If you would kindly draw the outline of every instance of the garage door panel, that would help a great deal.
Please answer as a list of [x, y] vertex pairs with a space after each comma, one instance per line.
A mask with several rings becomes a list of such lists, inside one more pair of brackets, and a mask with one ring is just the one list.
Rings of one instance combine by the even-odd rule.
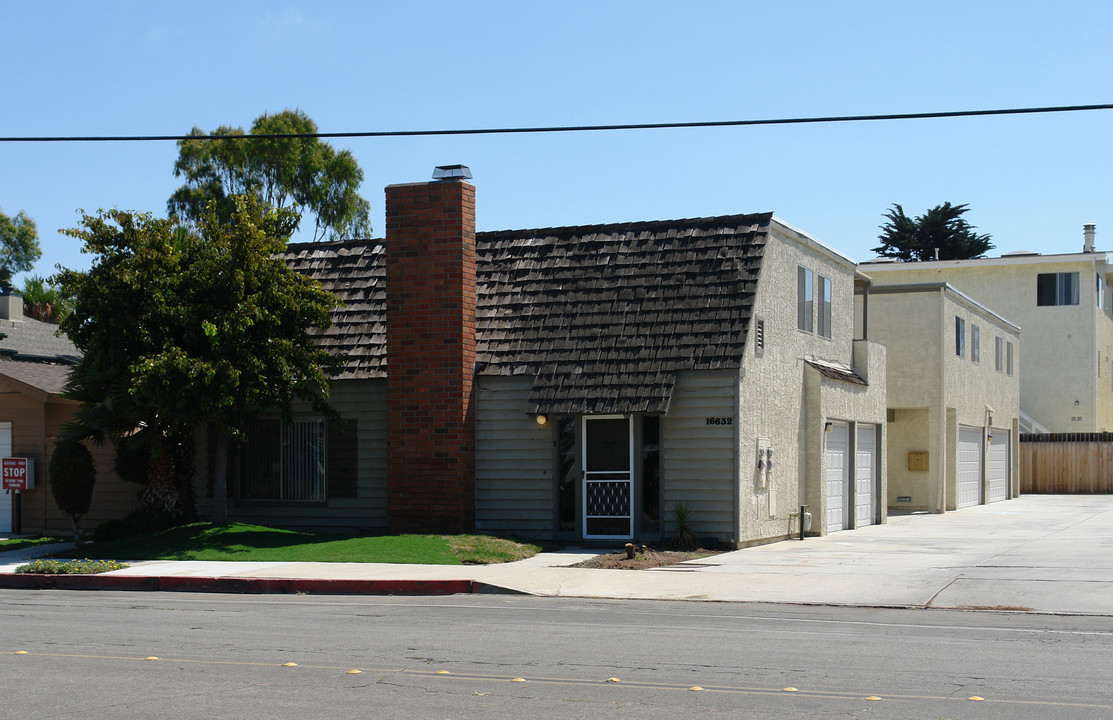
[[862, 527], [873, 524], [876, 516], [877, 500], [876, 481], [874, 467], [874, 461], [876, 456], [877, 440], [876, 425], [858, 425], [856, 430], [857, 440], [855, 471], [856, 498], [855, 503], [855, 527]]
[[848, 496], [849, 474], [848, 451], [849, 450], [848, 425], [835, 423], [826, 434], [826, 485], [827, 501], [826, 528], [827, 532], [842, 530], [847, 527], [849, 503], [853, 500]]
[[988, 502], [999, 502], [1007, 499], [1008, 495], [1010, 472], [1010, 435], [1008, 431], [1003, 429], [992, 429], [989, 447], [988, 479], [989, 489]]
[[957, 507], [962, 508], [980, 504], [982, 500], [982, 472], [983, 454], [982, 450], [983, 432], [981, 428], [972, 428], [962, 427], [960, 431], [958, 450], [958, 498]]

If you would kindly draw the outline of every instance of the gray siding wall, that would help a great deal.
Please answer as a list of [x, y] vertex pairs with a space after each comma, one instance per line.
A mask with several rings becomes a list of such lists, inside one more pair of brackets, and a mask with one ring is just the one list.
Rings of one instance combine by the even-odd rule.
[[[331, 403], [343, 418], [354, 420], [358, 438], [358, 494], [352, 498], [334, 498], [322, 503], [231, 503], [229, 509], [230, 520], [273, 526], [336, 532], [361, 531], [386, 532], [386, 380], [375, 379], [337, 382], [332, 388]], [[199, 497], [199, 506], [204, 515], [211, 507], [211, 497]], [[204, 460], [203, 444], [198, 442], [198, 458]], [[308, 408], [298, 408], [299, 413], [308, 412]], [[206, 494], [203, 486], [199, 493]]]
[[[719, 542], [734, 542], [736, 481], [737, 409], [737, 375], [735, 371], [679, 373], [668, 413], [662, 420], [662, 472], [663, 494], [662, 513], [666, 537], [675, 528], [674, 509], [678, 502], [685, 502], [691, 507], [694, 531], [703, 538], [713, 537]], [[730, 425], [706, 423], [709, 418], [731, 418]]]
[[555, 421], [541, 425], [524, 412], [533, 380], [533, 376], [477, 377], [475, 414], [476, 420], [476, 506], [477, 529], [482, 532], [510, 533], [528, 537], [552, 537], [555, 521], [554, 498], [554, 443], [556, 435]]

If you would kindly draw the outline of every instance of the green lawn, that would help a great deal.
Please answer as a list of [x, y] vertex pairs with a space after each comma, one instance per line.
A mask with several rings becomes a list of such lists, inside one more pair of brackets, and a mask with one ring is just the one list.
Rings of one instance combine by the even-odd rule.
[[52, 537], [39, 537], [35, 538], [20, 538], [0, 540], [0, 553], [8, 551], [21, 549], [40, 545], [67, 542], [66, 538]]
[[532, 556], [542, 549], [538, 546], [482, 535], [445, 536], [433, 535], [408, 535], [350, 536], [307, 533], [236, 523], [225, 524], [195, 523], [151, 534], [98, 543], [78, 549], [72, 555], [93, 559], [138, 560], [263, 561], [294, 562], [367, 562], [459, 565], [467, 563], [484, 564], [510, 561]]

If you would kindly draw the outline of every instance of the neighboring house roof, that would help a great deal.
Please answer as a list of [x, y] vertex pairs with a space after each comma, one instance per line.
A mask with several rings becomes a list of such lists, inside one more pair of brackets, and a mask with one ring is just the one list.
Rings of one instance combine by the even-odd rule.
[[[526, 413], [667, 412], [677, 371], [735, 368], [741, 365], [757, 283], [772, 213], [679, 220], [476, 233], [477, 310], [476, 373], [490, 375], [535, 375]], [[343, 243], [291, 245], [284, 256], [293, 268], [312, 276], [348, 304], [333, 315], [335, 327], [317, 332], [323, 346], [349, 355], [349, 363], [339, 378], [385, 377], [385, 261], [381, 239]]]
[[59, 395], [63, 390], [72, 366], [47, 363], [11, 360], [9, 361], [0, 361], [0, 375], [39, 392], [52, 395]]
[[75, 364], [80, 358], [80, 352], [67, 337], [57, 335], [59, 326], [28, 318], [15, 321], [0, 318], [0, 356], [13, 359], [66, 364]]

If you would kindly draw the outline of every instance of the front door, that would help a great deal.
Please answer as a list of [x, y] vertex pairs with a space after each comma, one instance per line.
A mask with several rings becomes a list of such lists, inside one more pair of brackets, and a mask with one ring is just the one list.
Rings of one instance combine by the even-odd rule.
[[585, 539], [629, 539], [633, 537], [633, 444], [631, 418], [621, 416], [608, 416], [588, 417], [583, 417], [583, 526]]

